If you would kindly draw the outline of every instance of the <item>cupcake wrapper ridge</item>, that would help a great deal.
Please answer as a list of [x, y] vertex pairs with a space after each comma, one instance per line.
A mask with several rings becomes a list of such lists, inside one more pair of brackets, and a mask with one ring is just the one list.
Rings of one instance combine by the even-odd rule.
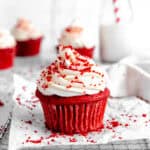
[[41, 37], [37, 39], [31, 39], [24, 41], [17, 41], [17, 50], [16, 55], [19, 56], [34, 56], [39, 54], [40, 50], [40, 48], [43, 37]]
[[10, 48], [2, 48], [4, 49], [0, 48], [0, 69], [7, 69], [12, 67], [14, 63], [14, 59], [16, 51], [16, 48], [14, 47]]
[[103, 119], [107, 101], [107, 99], [109, 95], [109, 90], [105, 88], [105, 91], [101, 93], [90, 96], [92, 95], [81, 96], [66, 98], [65, 99], [61, 97], [57, 96], [43, 96], [37, 89], [36, 93], [37, 97], [39, 97], [44, 113], [45, 118], [46, 122], [46, 126], [53, 131], [68, 134], [72, 134], [77, 133], [84, 134], [90, 131], [96, 131], [102, 128], [103, 126]]

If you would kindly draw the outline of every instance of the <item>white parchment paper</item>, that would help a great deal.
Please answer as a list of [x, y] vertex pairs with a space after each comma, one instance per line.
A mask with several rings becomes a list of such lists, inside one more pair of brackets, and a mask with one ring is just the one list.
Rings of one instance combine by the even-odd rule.
[[9, 143], [9, 150], [15, 150], [25, 148], [30, 148], [35, 147], [33, 148], [41, 149], [45, 147], [49, 148], [54, 145], [63, 145], [96, 144], [106, 143], [119, 140], [139, 139], [144, 138], [150, 138], [150, 104], [138, 98], [134, 97], [129, 97], [117, 99], [118, 98], [110, 98], [108, 102], [104, 119], [104, 127], [101, 131], [97, 132], [92, 132], [86, 135], [80, 135], [76, 134], [72, 136], [65, 135], [61, 135], [58, 133], [53, 133], [45, 128], [44, 119], [41, 106], [38, 100], [35, 96], [35, 92], [36, 86], [35, 82], [28, 81], [23, 78], [19, 76], [15, 75], [15, 88], [16, 90], [14, 96], [15, 106], [12, 119], [10, 132]]

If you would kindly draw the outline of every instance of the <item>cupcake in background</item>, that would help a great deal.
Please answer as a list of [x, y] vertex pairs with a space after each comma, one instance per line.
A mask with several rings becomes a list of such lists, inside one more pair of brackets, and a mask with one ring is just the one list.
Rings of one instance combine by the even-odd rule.
[[15, 40], [11, 34], [10, 33], [10, 32], [4, 29], [0, 29], [0, 70], [3, 69], [7, 69], [13, 67], [15, 54], [16, 50], [16, 44]]
[[17, 50], [16, 55], [19, 56], [31, 56], [38, 55], [40, 51], [40, 47], [43, 37], [42, 33], [33, 25], [30, 21], [23, 18], [19, 19], [17, 23], [14, 28], [13, 27], [12, 33], [15, 38], [17, 42]]
[[[68, 46], [70, 45], [78, 52], [82, 55], [85, 56], [92, 58], [93, 58], [94, 48], [95, 48], [94, 45], [92, 38], [88, 33], [90, 33], [86, 30], [87, 29], [83, 27], [79, 21], [79, 20], [75, 19], [77, 20], [74, 20], [67, 28], [66, 27], [62, 33], [60, 38], [59, 39], [58, 45]], [[58, 48], [60, 46], [57, 46], [57, 50]]]
[[79, 133], [83, 134], [92, 131], [100, 130], [103, 126], [103, 119], [108, 96], [109, 96], [109, 91], [106, 84], [106, 78], [104, 73], [98, 65], [94, 63], [94, 61], [87, 57], [82, 56], [78, 52], [71, 48], [72, 47], [66, 46], [68, 47], [60, 47], [59, 53], [57, 59], [49, 66], [42, 71], [39, 79], [37, 85], [36, 95], [40, 100], [43, 110], [46, 122], [47, 127], [52, 130], [58, 132], [69, 134]]

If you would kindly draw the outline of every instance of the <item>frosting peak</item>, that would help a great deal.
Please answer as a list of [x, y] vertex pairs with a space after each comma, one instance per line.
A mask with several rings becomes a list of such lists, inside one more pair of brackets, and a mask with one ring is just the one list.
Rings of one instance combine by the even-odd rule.
[[62, 45], [66, 46], [70, 45], [74, 47], [72, 48], [81, 48], [83, 47], [90, 48], [94, 47], [94, 45], [90, 35], [88, 35], [88, 32], [79, 21], [80, 20], [75, 19], [77, 20], [75, 20], [66, 28], [65, 29], [62, 33], [62, 34], [59, 40], [59, 44]]
[[43, 71], [41, 74], [40, 78], [38, 81], [38, 87], [39, 91], [45, 95], [56, 95], [66, 97], [71, 96], [75, 96], [89, 94], [95, 94], [105, 89], [105, 83], [104, 74], [100, 69], [92, 60], [80, 55], [80, 54], [70, 47], [61, 47], [59, 51], [59, 54], [55, 62], [54, 62], [49, 66], [45, 69]]
[[23, 18], [20, 18], [17, 23], [13, 30], [12, 31], [13, 34], [18, 41], [26, 40], [30, 39], [34, 39], [38, 38], [42, 36], [41, 32], [37, 30], [35, 26], [28, 20]]
[[15, 40], [11, 34], [10, 33], [10, 32], [4, 29], [1, 29], [0, 32], [0, 48], [7, 48], [14, 47], [16, 44]]

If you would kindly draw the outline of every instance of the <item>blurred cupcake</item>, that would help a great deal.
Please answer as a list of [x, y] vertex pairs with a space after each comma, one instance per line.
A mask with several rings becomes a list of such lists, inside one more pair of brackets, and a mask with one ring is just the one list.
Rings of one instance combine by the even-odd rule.
[[13, 37], [9, 32], [9, 31], [1, 29], [0, 30], [0, 69], [5, 69], [9, 68], [13, 66], [14, 60], [16, 49], [16, 43]]
[[[82, 26], [78, 20], [74, 20], [71, 25], [68, 26], [62, 33], [61, 37], [60, 37], [58, 45], [69, 46], [70, 45], [78, 52], [82, 55], [85, 56], [92, 58], [93, 57], [94, 49], [94, 45], [92, 39], [88, 33], [88, 31]], [[60, 46], [57, 46], [57, 47], [58, 48]]]
[[102, 70], [90, 59], [86, 57], [80, 55], [80, 54], [70, 47], [64, 47], [59, 50], [59, 54], [55, 62], [54, 62], [49, 66], [43, 70], [38, 81], [36, 94], [40, 101], [42, 105], [47, 127], [54, 131], [68, 134], [79, 133], [83, 134], [91, 131], [95, 131], [100, 129], [103, 125], [103, 118], [107, 101], [109, 95], [109, 91], [107, 87], [106, 88], [106, 83], [105, 76]]
[[16, 55], [19, 56], [31, 56], [38, 55], [40, 51], [40, 48], [41, 42], [43, 38], [43, 36], [41, 32], [37, 30], [35, 26], [29, 21], [25, 19], [21, 18], [22, 19], [19, 19], [15, 27], [13, 28], [12, 33], [15, 38], [17, 42], [17, 50]]

